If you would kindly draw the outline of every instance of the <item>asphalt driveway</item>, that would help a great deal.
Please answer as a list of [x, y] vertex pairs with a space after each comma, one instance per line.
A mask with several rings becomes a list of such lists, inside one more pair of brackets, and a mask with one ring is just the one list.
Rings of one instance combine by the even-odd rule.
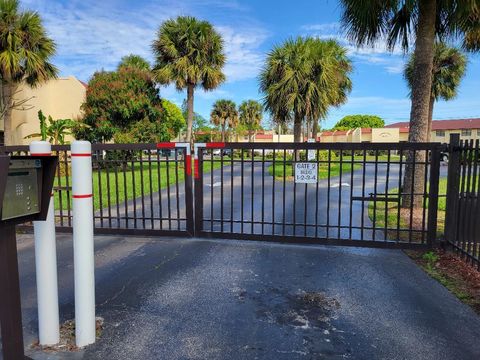
[[[430, 278], [399, 250], [283, 245], [267, 243], [164, 238], [158, 239], [98, 236], [96, 240], [97, 315], [105, 319], [105, 330], [95, 345], [76, 353], [44, 354], [28, 350], [33, 359], [331, 359], [480, 359], [480, 318], [448, 292], [445, 288]], [[36, 301], [32, 238], [24, 235], [19, 241], [22, 298], [26, 343], [31, 343], [36, 337]], [[73, 317], [73, 272], [71, 235], [60, 235], [58, 245], [61, 316], [64, 321]]]

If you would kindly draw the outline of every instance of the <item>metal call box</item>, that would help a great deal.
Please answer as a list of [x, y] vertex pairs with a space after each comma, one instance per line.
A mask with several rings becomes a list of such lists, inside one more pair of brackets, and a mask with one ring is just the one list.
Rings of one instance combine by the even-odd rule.
[[0, 223], [20, 223], [28, 221], [41, 220], [45, 220], [48, 211], [48, 207], [52, 190], [54, 176], [58, 158], [49, 156], [0, 156]]

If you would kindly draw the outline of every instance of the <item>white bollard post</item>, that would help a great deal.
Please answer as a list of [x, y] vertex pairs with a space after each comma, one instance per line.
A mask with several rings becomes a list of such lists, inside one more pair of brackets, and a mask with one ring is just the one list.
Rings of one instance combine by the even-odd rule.
[[74, 260], [75, 300], [76, 345], [82, 347], [94, 343], [96, 336], [95, 301], [94, 254], [93, 227], [93, 209], [92, 176], [91, 144], [86, 141], [74, 141], [71, 145], [72, 169], [73, 226]]
[[[60, 339], [59, 330], [58, 280], [57, 272], [56, 238], [55, 225], [54, 210], [53, 191], [49, 206], [46, 221], [34, 221], [35, 258], [37, 293], [39, 341], [40, 345], [53, 345], [59, 343]], [[32, 141], [29, 146], [31, 155], [42, 156], [51, 156], [51, 146], [49, 142], [45, 141]]]

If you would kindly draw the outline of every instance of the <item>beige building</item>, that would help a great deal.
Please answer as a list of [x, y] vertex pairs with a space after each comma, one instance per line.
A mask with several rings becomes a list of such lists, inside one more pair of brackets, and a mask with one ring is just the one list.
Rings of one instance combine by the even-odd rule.
[[[432, 128], [430, 141], [434, 142], [449, 143], [451, 134], [459, 134], [462, 140], [474, 140], [480, 139], [480, 118], [472, 118], [470, 119], [440, 120], [433, 120], [432, 124]], [[407, 135], [405, 141], [408, 141], [409, 122], [401, 122], [387, 125], [386, 128], [396, 128], [403, 129]]]
[[[409, 131], [409, 122], [400, 122], [387, 125], [383, 128], [359, 128], [342, 131], [338, 130], [332, 131], [324, 131], [317, 134], [317, 141], [324, 143], [347, 142], [362, 143], [360, 142], [375, 143], [391, 143], [404, 142], [408, 141]], [[431, 142], [449, 143], [450, 138], [450, 134], [460, 134], [460, 138], [464, 140], [475, 140], [480, 139], [480, 118], [475, 118], [471, 119], [447, 120], [433, 120], [432, 125]], [[253, 137], [253, 142], [293, 142], [294, 138], [292, 134], [278, 135], [271, 131], [258, 131]], [[249, 142], [248, 135], [238, 136], [238, 142]], [[237, 139], [232, 139], [229, 141], [234, 141]]]
[[[401, 142], [408, 141], [409, 131], [409, 122], [400, 122], [387, 125], [383, 128], [360, 128], [343, 131], [325, 131], [318, 134], [318, 141], [330, 143], [333, 142], [367, 142], [371, 143], [388, 142]], [[460, 134], [460, 138], [464, 140], [475, 140], [480, 139], [480, 118], [472, 119], [444, 120], [434, 120], [432, 123], [431, 142], [449, 143], [450, 138], [450, 134]]]
[[[51, 80], [33, 89], [27, 85], [21, 86], [16, 97], [20, 99], [29, 99], [25, 106], [26, 110], [13, 109], [12, 114], [12, 121], [13, 143], [17, 145], [28, 144], [32, 139], [23, 139], [28, 135], [39, 132], [39, 125], [38, 112], [40, 109], [47, 118], [50, 115], [54, 119], [78, 119], [82, 117], [81, 108], [81, 104], [85, 101], [87, 85], [77, 79], [73, 75], [68, 77]], [[3, 120], [0, 120], [0, 142], [3, 142], [3, 131], [4, 127]]]

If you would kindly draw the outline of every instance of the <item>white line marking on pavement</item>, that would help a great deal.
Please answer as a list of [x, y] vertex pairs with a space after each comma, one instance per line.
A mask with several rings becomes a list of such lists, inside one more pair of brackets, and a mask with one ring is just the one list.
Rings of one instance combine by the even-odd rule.
[[221, 185], [221, 182], [216, 182], [212, 184], [206, 184], [206, 186], [215, 187], [217, 187]]
[[[336, 188], [340, 186], [338, 183], [336, 184], [331, 184], [331, 186], [332, 188]], [[350, 184], [348, 183], [341, 183], [341, 186], [348, 186], [349, 188]]]

